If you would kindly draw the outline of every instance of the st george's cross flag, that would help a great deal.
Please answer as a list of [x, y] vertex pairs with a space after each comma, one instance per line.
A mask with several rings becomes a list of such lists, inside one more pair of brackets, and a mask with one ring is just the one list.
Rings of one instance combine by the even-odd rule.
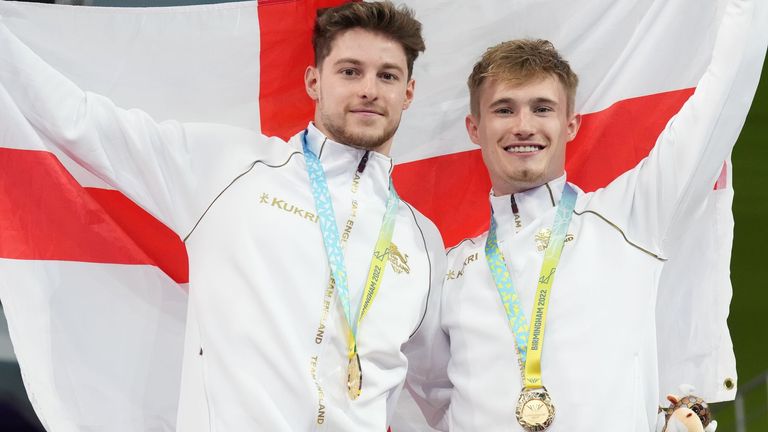
[[[51, 144], [49, 131], [36, 129], [15, 105], [0, 80], [0, 295], [29, 398], [48, 431], [116, 430], [174, 431], [184, 342], [188, 270], [183, 241], [158, 220]], [[550, 39], [581, 77], [576, 109], [585, 116], [577, 139], [568, 145], [567, 178], [588, 192], [604, 186], [646, 157], [660, 132], [690, 96], [709, 63], [725, 0], [637, 1], [596, 0], [588, 2], [521, 0], [486, 0], [478, 2], [407, 0], [423, 24], [427, 50], [415, 63], [416, 96], [396, 135], [392, 155], [397, 164], [394, 175], [399, 194], [438, 224], [447, 247], [487, 230], [489, 181], [477, 148], [470, 143], [463, 126], [469, 102], [465, 79], [484, 49], [506, 39], [525, 37]], [[50, 65], [84, 89], [107, 96], [120, 107], [143, 109], [158, 121], [166, 119], [223, 123], [286, 138], [305, 127], [314, 109], [302, 86], [304, 67], [312, 62], [310, 35], [316, 8], [338, 5], [342, 0], [266, 0], [175, 8], [95, 8], [0, 2], [0, 31], [14, 35]], [[657, 314], [661, 392], [674, 392], [681, 383], [693, 384], [708, 401], [733, 399], [736, 389], [723, 383], [737, 377], [726, 321], [730, 299], [729, 265], [733, 223], [730, 208], [733, 195], [730, 166], [725, 160], [722, 174], [697, 212], [679, 219], [672, 233], [679, 253], [667, 263], [661, 278]], [[756, 25], [741, 70], [732, 85], [728, 118], [721, 118], [711, 140], [736, 141], [756, 87], [765, 53], [765, 32]], [[758, 21], [764, 22], [768, 8], [758, 1]]]

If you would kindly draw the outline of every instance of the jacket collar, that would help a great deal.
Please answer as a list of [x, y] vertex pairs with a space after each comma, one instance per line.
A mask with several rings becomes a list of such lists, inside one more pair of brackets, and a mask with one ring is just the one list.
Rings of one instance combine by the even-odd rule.
[[496, 196], [491, 192], [490, 200], [498, 228], [498, 237], [502, 238], [508, 238], [525, 229], [559, 203], [566, 180], [566, 174], [560, 177], [542, 185], [516, 194]]
[[[361, 164], [367, 152], [367, 160], [364, 165], [363, 176], [373, 179], [377, 189], [382, 187], [388, 190], [390, 176], [394, 166], [393, 160], [389, 157], [374, 151], [368, 151], [336, 142], [324, 135], [311, 121], [306, 128], [308, 148], [318, 156], [323, 167], [326, 177], [330, 179], [339, 176], [352, 176], [354, 172], [361, 168]], [[298, 147], [302, 148], [302, 136], [306, 131], [302, 131], [293, 138], [298, 138]]]

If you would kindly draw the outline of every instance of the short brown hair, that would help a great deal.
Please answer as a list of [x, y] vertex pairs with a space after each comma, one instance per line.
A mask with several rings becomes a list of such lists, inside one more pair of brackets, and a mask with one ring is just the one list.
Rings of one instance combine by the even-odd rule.
[[567, 110], [569, 114], [573, 112], [578, 78], [568, 63], [557, 51], [550, 41], [539, 39], [519, 39], [504, 42], [487, 49], [479, 61], [475, 65], [467, 81], [470, 94], [470, 111], [475, 115], [479, 115], [479, 89], [487, 78], [496, 79], [505, 83], [518, 84], [545, 77], [549, 75], [555, 76], [565, 88], [567, 96]]
[[320, 65], [330, 52], [332, 43], [339, 34], [354, 28], [359, 28], [384, 35], [399, 43], [404, 50], [406, 56], [408, 71], [408, 79], [412, 76], [413, 65], [420, 52], [425, 51], [425, 44], [421, 33], [422, 27], [420, 22], [414, 18], [413, 10], [403, 5], [399, 8], [389, 1], [381, 2], [358, 2], [348, 3], [337, 7], [318, 10], [313, 35], [313, 43], [315, 59], [315, 65]]

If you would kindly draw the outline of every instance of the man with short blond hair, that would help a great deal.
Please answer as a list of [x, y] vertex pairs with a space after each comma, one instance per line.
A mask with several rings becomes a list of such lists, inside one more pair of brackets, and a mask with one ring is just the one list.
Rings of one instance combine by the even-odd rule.
[[479, 115], [479, 96], [480, 88], [486, 80], [491, 79], [511, 84], [524, 84], [546, 76], [551, 76], [558, 79], [566, 92], [567, 110], [571, 114], [575, 108], [576, 91], [578, 86], [578, 77], [569, 64], [559, 53], [551, 42], [541, 39], [518, 39], [503, 42], [488, 49], [476, 64], [467, 80], [470, 97], [470, 110], [473, 115]]
[[[711, 63], [690, 100], [672, 120], [647, 158], [603, 189], [586, 193], [567, 181], [565, 169], [566, 144], [576, 137], [582, 117], [573, 109], [578, 78], [550, 42], [542, 40], [513, 40], [490, 47], [476, 64], [468, 80], [471, 113], [465, 119], [471, 141], [479, 146], [492, 183], [490, 198], [492, 213], [489, 231], [476, 238], [467, 239], [449, 251], [448, 272], [442, 298], [440, 326], [434, 327], [429, 362], [413, 365], [408, 386], [430, 424], [443, 431], [650, 431], [656, 426], [659, 395], [655, 308], [659, 275], [669, 255], [669, 228], [695, 212], [708, 195], [733, 144], [710, 139], [721, 115], [745, 117], [749, 107], [732, 95], [731, 84], [739, 75], [756, 5], [750, 0], [730, 0], [720, 29]], [[693, 370], [701, 376], [716, 376], [711, 370]]]

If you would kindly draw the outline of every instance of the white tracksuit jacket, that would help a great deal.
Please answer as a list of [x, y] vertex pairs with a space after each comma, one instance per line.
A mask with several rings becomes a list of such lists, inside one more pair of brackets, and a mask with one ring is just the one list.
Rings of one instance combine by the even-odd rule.
[[[30, 123], [79, 164], [131, 198], [185, 239], [190, 263], [189, 311], [178, 423], [178, 431], [385, 431], [405, 377], [408, 361], [400, 348], [417, 332], [427, 313], [430, 294], [437, 295], [446, 267], [443, 243], [434, 225], [403, 201], [399, 206], [390, 257], [379, 293], [359, 329], [359, 349], [363, 372], [362, 396], [351, 402], [346, 393], [346, 346], [344, 318], [334, 296], [328, 296], [329, 268], [307, 176], [299, 133], [287, 143], [238, 128], [207, 124], [156, 123], [141, 111], [120, 109], [101, 96], [84, 92], [43, 62], [0, 24], [0, 82]], [[373, 151], [359, 179], [357, 214], [345, 252], [352, 306], [356, 311], [385, 209], [393, 160]], [[308, 141], [325, 169], [342, 237], [352, 208], [352, 184], [364, 151], [328, 140], [310, 123]]]
[[[657, 410], [663, 396], [658, 391], [658, 372], [656, 319], [658, 279], [666, 260], [697, 251], [677, 250], [670, 227], [679, 226], [696, 213], [710, 209], [705, 202], [738, 135], [759, 77], [761, 64], [744, 62], [744, 51], [750, 32], [766, 26], [765, 8], [748, 1], [730, 1], [719, 33], [710, 67], [700, 81], [694, 94], [667, 126], [648, 158], [604, 188], [588, 194], [580, 190], [552, 290], [542, 350], [542, 378], [557, 410], [550, 432], [615, 431], [650, 431], [655, 427]], [[434, 328], [427, 363], [413, 364], [408, 386], [429, 421], [439, 429], [460, 432], [523, 431], [516, 421], [515, 409], [522, 386], [514, 338], [484, 255], [487, 233], [464, 241], [448, 252], [448, 270], [442, 298], [440, 324]], [[540, 239], [544, 230], [550, 228], [566, 180], [563, 176], [547, 184], [514, 195], [515, 213], [510, 195], [489, 198], [498, 222], [499, 243], [529, 323], [544, 252]], [[714, 381], [722, 396], [733, 395], [725, 381], [735, 379], [733, 364], [718, 364], [714, 370], [691, 363], [692, 375]], [[685, 287], [686, 292], [712, 297], [715, 304], [729, 301], [730, 292], [696, 292], [696, 287]], [[734, 91], [730, 84], [740, 79], [751, 83], [746, 90]], [[721, 128], [719, 120], [738, 118], [732, 128]], [[703, 317], [683, 317], [684, 321], [708, 320]], [[765, 52], [765, 39], [762, 35], [761, 54]], [[758, 19], [752, 12], [761, 7]]]

